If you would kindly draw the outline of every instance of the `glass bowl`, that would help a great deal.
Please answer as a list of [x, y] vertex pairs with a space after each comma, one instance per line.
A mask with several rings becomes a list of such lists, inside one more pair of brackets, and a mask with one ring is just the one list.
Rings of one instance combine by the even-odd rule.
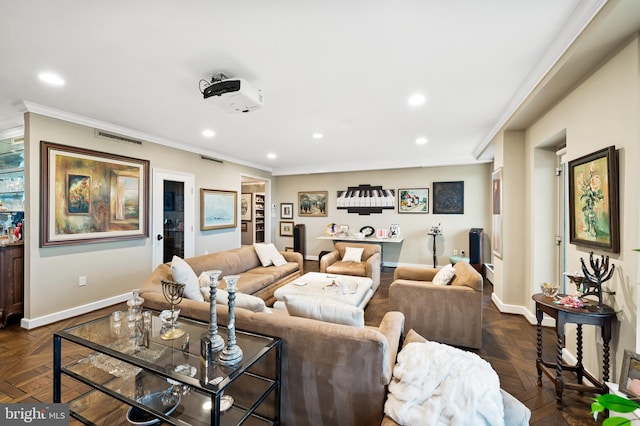
[[540, 284], [541, 289], [543, 294], [547, 297], [555, 297], [558, 293], [559, 289], [559, 285], [555, 283], [550, 283], [546, 282]]

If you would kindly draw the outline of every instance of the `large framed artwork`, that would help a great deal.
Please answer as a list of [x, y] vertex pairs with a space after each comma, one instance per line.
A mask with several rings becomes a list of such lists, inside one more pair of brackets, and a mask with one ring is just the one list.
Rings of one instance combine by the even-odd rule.
[[415, 188], [413, 189], [398, 189], [398, 213], [429, 213], [429, 188]]
[[464, 181], [453, 181], [451, 182], [433, 182], [432, 188], [433, 192], [433, 214], [464, 214]]
[[241, 193], [241, 200], [240, 204], [241, 220], [244, 221], [252, 221], [252, 199], [253, 193]]
[[492, 253], [502, 259], [502, 220], [501, 222], [502, 214], [501, 212], [502, 208], [502, 168], [499, 168], [492, 173], [492, 242]]
[[302, 217], [327, 217], [328, 201], [328, 191], [306, 191], [298, 193], [298, 215]]
[[76, 147], [41, 141], [41, 206], [40, 247], [142, 238], [148, 237], [149, 167], [149, 161]]
[[211, 230], [229, 228], [235, 228], [237, 225], [237, 191], [216, 190], [200, 188], [200, 208], [201, 230]]
[[619, 220], [618, 167], [617, 154], [614, 145], [569, 162], [569, 208], [570, 240], [572, 244], [618, 253], [620, 239]]

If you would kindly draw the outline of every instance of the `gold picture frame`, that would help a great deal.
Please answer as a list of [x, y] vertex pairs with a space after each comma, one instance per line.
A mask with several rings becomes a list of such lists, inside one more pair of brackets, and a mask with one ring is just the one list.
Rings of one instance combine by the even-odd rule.
[[207, 189], [201, 188], [200, 193], [200, 208], [201, 230], [212, 230], [230, 228], [235, 228], [237, 225], [237, 191], [232, 191]]

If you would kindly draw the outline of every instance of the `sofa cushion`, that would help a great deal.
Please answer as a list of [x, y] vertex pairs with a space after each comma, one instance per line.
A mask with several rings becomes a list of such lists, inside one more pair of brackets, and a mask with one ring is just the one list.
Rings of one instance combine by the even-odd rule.
[[[271, 276], [262, 274], [257, 274], [249, 272], [241, 273], [240, 277], [237, 283], [238, 292], [243, 293], [249, 294], [253, 294], [273, 284], [273, 279]], [[226, 282], [225, 281], [221, 287], [223, 289], [227, 288], [226, 287]]]
[[190, 265], [178, 256], [173, 256], [171, 264], [171, 268], [173, 279], [174, 281], [185, 284], [184, 293], [184, 297], [198, 301], [204, 301], [201, 293], [199, 289], [200, 287], [198, 278]]
[[[266, 307], [264, 300], [258, 297], [242, 293], [236, 293], [235, 306], [249, 310], [253, 312], [264, 312], [271, 313], [270, 309]], [[224, 305], [228, 305], [228, 301], [229, 293], [225, 290], [219, 288], [216, 292], [216, 304]], [[201, 292], [203, 297], [206, 302], [210, 302], [210, 287], [201, 287]]]
[[362, 258], [363, 251], [364, 249], [360, 247], [361, 248], [353, 247], [347, 247], [346, 246], [344, 255], [342, 259], [343, 262], [353, 262], [360, 263]]
[[456, 271], [453, 266], [449, 264], [440, 269], [436, 274], [433, 279], [432, 283], [438, 285], [449, 285], [455, 275]]
[[295, 295], [284, 295], [285, 304], [290, 315], [300, 317], [314, 319], [326, 322], [348, 325], [361, 328], [364, 327], [364, 310], [358, 307], [336, 301], [332, 299], [321, 297], [314, 297]]
[[412, 329], [411, 328], [405, 337], [403, 344], [403, 348], [410, 343], [418, 342], [419, 343], [424, 343], [428, 341], [428, 340]]
[[271, 265], [280, 266], [286, 264], [286, 261], [282, 255], [278, 251], [274, 244], [268, 243], [254, 243], [253, 246], [260, 261], [263, 267], [267, 267]]
[[326, 272], [333, 274], [346, 275], [367, 276], [366, 271], [366, 262], [360, 262], [358, 263], [354, 262], [348, 262], [338, 261], [326, 267]]
[[246, 271], [247, 273], [263, 275], [268, 276], [274, 281], [278, 280], [297, 271], [299, 268], [299, 264], [292, 262], [288, 262], [281, 266], [273, 266], [265, 267], [259, 266]]

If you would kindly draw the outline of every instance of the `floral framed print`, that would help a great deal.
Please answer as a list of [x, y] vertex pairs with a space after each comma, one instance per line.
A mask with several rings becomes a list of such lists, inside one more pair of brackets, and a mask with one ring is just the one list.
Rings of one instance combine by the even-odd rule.
[[464, 214], [464, 181], [454, 181], [452, 182], [433, 182], [432, 186], [433, 192], [433, 214]]
[[281, 203], [280, 206], [281, 212], [280, 214], [282, 219], [293, 219], [293, 203]]
[[569, 207], [570, 243], [580, 246], [598, 249], [615, 253], [619, 253], [619, 244], [620, 240], [619, 221], [618, 164], [617, 153], [613, 145], [603, 149], [576, 159], [569, 162]]
[[291, 237], [294, 235], [294, 222], [290, 221], [280, 221], [280, 236]]
[[200, 208], [201, 230], [211, 230], [229, 228], [235, 228], [237, 225], [237, 191], [216, 190], [200, 188]]
[[429, 188], [415, 188], [413, 189], [398, 189], [398, 213], [429, 213]]
[[298, 215], [302, 217], [327, 217], [328, 199], [328, 191], [307, 191], [307, 192], [298, 192]]
[[87, 243], [142, 238], [148, 237], [149, 167], [149, 161], [76, 147], [41, 141], [41, 190], [40, 247]]

